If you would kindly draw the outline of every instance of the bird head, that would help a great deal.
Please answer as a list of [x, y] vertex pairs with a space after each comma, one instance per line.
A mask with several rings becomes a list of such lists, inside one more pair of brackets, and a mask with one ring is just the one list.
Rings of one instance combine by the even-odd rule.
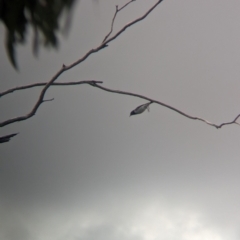
[[132, 117], [130, 116], [135, 115], [134, 109], [133, 112], [132, 110], [129, 117]]

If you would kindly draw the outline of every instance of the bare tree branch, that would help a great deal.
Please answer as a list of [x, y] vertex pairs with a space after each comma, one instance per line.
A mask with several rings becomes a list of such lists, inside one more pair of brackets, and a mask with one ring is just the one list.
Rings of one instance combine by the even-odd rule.
[[108, 34], [107, 34], [102, 42], [103, 44], [111, 34], [113, 30], [114, 24], [114, 22], [118, 13], [119, 12], [131, 3], [137, 0], [132, 0], [128, 2], [120, 8], [119, 9], [117, 4], [116, 7], [115, 13], [112, 20], [111, 27], [111, 28]]
[[232, 121], [223, 123], [218, 125], [210, 122], [209, 121], [199, 117], [192, 116], [183, 112], [176, 108], [164, 103], [153, 99], [139, 94], [124, 91], [114, 90], [110, 89], [99, 85], [95, 83], [92, 85], [103, 90], [109, 92], [126, 95], [132, 96], [144, 99], [150, 101], [170, 109], [190, 119], [194, 120], [198, 120], [203, 122], [218, 129], [226, 125], [235, 124], [236, 124], [240, 125], [240, 124], [236, 122], [237, 120], [240, 116], [240, 114], [236, 116], [234, 120]]
[[46, 102], [53, 101], [55, 99], [53, 98], [49, 99], [46, 99], [41, 102]]
[[[1, 94], [0, 92], [0, 97], [2, 97], [8, 94], [15, 92], [15, 91], [20, 90], [29, 89], [35, 87], [44, 86], [48, 83], [45, 82], [41, 82], [43, 83], [37, 83], [26, 85], [21, 86], [12, 88], [2, 92]], [[57, 86], [72, 85], [89, 84], [93, 82], [98, 83], [103, 83], [102, 81], [88, 80], [84, 81], [70, 82], [57, 83], [53, 83], [52, 85]]]
[[92, 49], [86, 53], [83, 57], [71, 64], [67, 66], [63, 64], [61, 69], [48, 81], [42, 90], [40, 94], [38, 99], [33, 108], [28, 114], [13, 118], [12, 118], [0, 123], [0, 127], [1, 127], [17, 122], [26, 120], [34, 116], [40, 106], [43, 102], [45, 100], [43, 100], [47, 90], [62, 73], [74, 67], [87, 59], [90, 55], [99, 51], [103, 49], [108, 46], [108, 44], [118, 37], [121, 34], [128, 28], [133, 25], [147, 17], [163, 0], [158, 0], [147, 12], [140, 17], [127, 24], [121, 29], [113, 36], [104, 42], [103, 42], [98, 46], [97, 47]]
[[[94, 87], [96, 87], [102, 90], [109, 92], [136, 97], [147, 100], [147, 101], [151, 101], [174, 111], [190, 119], [194, 120], [198, 120], [218, 129], [221, 128], [226, 125], [235, 124], [240, 125], [237, 121], [240, 116], [240, 114], [235, 117], [232, 121], [219, 124], [220, 125], [212, 123], [209, 121], [199, 117], [192, 116], [174, 107], [167, 104], [139, 94], [124, 91], [116, 90], [115, 90], [101, 86], [99, 83], [103, 83], [102, 81], [92, 80], [85, 80], [83, 81], [69, 82], [65, 82], [53, 83], [52, 86], [68, 86], [84, 84], [88, 84]], [[37, 87], [40, 86], [44, 86], [47, 84], [45, 83], [35, 83], [37, 84], [33, 84], [14, 88], [4, 92], [5, 93], [9, 93], [14, 91], [19, 90]], [[49, 99], [51, 100], [43, 100], [46, 101], [51, 101], [54, 99]]]
[[128, 2], [120, 8], [119, 9], [118, 11], [120, 11], [128, 5], [133, 2], [137, 0], [132, 0]]
[[114, 22], [118, 12], [119, 12], [118, 7], [118, 5], [116, 5], [116, 8], [114, 16], [112, 20], [110, 32], [106, 35], [102, 42], [103, 44], [108, 37], [109, 37], [113, 30], [113, 28]]
[[131, 22], [127, 24], [113, 36], [104, 42], [106, 44], [107, 44], [112, 41], [125, 31], [126, 29], [140, 21], [141, 21], [149, 15], [163, 0], [158, 0], [145, 14]]

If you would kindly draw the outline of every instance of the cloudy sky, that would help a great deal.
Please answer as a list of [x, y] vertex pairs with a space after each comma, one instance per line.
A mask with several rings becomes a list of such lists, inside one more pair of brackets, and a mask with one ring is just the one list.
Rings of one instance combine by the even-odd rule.
[[[87, 85], [67, 87], [51, 87], [45, 96], [55, 100], [43, 104], [34, 117], [26, 121], [10, 125], [1, 130], [1, 135], [19, 132], [9, 143], [0, 145], [0, 239], [5, 240], [212, 240], [240, 240], [240, 193], [239, 186], [240, 126], [230, 125], [218, 130], [201, 122], [188, 119], [157, 104], [152, 104], [149, 112], [129, 118], [130, 111], [147, 101], [139, 98], [105, 92]], [[236, 0], [203, 0], [199, 1], [185, 0], [165, 0], [144, 20], [126, 31], [105, 49], [89, 57], [86, 61], [60, 76], [59, 81], [102, 80], [105, 87], [141, 94], [175, 107], [191, 115], [201, 117], [217, 124], [231, 120], [240, 113], [239, 103], [240, 75], [240, 2]], [[120, 6], [126, 2], [119, 0], [91, 1], [83, 0], [75, 7], [72, 27], [68, 37], [61, 36], [61, 45], [58, 51], [44, 49], [36, 60], [32, 55], [30, 37], [27, 45], [18, 48], [19, 72], [14, 71], [7, 58], [4, 46], [4, 27], [0, 25], [0, 53], [1, 91], [15, 86], [49, 80], [63, 64], [68, 65], [99, 44], [109, 30], [116, 3]], [[1, 121], [30, 112], [42, 88], [36, 88], [13, 93], [0, 100]], [[142, 14], [153, 5], [155, 1], [137, 0], [118, 15], [115, 31]]]

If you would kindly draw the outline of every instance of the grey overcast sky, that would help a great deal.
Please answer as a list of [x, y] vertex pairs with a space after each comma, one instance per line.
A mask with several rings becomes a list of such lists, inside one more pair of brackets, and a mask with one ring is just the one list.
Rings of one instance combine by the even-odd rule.
[[[147, 101], [138, 98], [110, 93], [85, 85], [69, 87], [51, 87], [47, 93], [46, 98], [54, 97], [54, 101], [43, 104], [35, 116], [27, 121], [10, 125], [1, 130], [1, 135], [16, 132], [21, 133], [8, 143], [0, 145], [0, 239], [6, 240], [240, 240], [240, 234], [240, 162], [240, 126], [231, 125], [218, 130], [201, 122], [190, 120], [168, 109], [152, 103], [150, 112], [129, 118], [130, 111]], [[102, 80], [105, 87], [138, 93], [169, 104], [189, 114], [204, 118], [215, 123], [230, 121], [240, 112], [239, 98], [240, 80], [240, 1], [236, 0], [175, 0], [169, 1], [165, 0], [144, 20], [126, 31], [105, 49], [91, 56], [80, 65], [63, 74], [57, 81]], [[78, 59], [89, 50], [98, 45], [109, 30], [116, 3], [121, 6], [126, 1], [118, 0], [93, 1], [81, 0], [74, 10], [73, 24], [68, 37], [61, 37], [60, 51], [42, 50], [38, 59], [32, 57], [30, 36], [27, 46], [17, 48], [20, 72], [15, 72], [7, 59], [4, 44], [4, 27], [0, 25], [0, 50], [1, 54], [0, 69], [1, 74], [0, 89], [4, 90], [19, 85], [49, 80], [60, 68], [63, 63], [67, 65]], [[1, 120], [27, 113], [36, 101], [41, 87], [12, 93], [0, 100]], [[115, 26], [116, 30], [146, 11], [155, 1], [138, 0], [119, 14]]]

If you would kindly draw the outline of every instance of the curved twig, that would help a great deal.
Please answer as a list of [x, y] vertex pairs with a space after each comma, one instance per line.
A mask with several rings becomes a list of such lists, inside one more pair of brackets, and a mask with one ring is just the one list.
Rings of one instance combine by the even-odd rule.
[[163, 0], [158, 0], [145, 14], [131, 22], [127, 24], [113, 36], [104, 42], [104, 44], [107, 44], [112, 41], [125, 31], [126, 29], [140, 21], [147, 17]]
[[[104, 87], [98, 84], [104, 83], [102, 81], [94, 80], [85, 80], [83, 81], [69, 82], [65, 82], [53, 83], [52, 86], [70, 86], [74, 85], [87, 84], [105, 91], [119, 94], [132, 96], [147, 100], [147, 101], [151, 101], [174, 111], [190, 119], [194, 120], [198, 120], [203, 122], [218, 129], [224, 127], [222, 126], [234, 124], [240, 125], [237, 121], [240, 116], [240, 114], [235, 117], [232, 121], [219, 124], [220, 125], [212, 123], [209, 121], [199, 117], [192, 116], [178, 109], [167, 104], [153, 99], [139, 94], [124, 91], [116, 90]], [[19, 90], [32, 88], [46, 85], [46, 83], [35, 83], [37, 84], [33, 84], [14, 88], [4, 92], [5, 93], [9, 92], [8, 93]], [[43, 102], [46, 101], [51, 101], [54, 99], [51, 99], [47, 100], [43, 100]]]
[[111, 28], [108, 34], [107, 34], [102, 42], [103, 44], [111, 34], [113, 30], [115, 20], [118, 13], [119, 12], [131, 3], [137, 0], [132, 0], [128, 2], [120, 8], [119, 9], [117, 4], [116, 7], [115, 12], [114, 14], [111, 25]]
[[116, 90], [110, 89], [99, 85], [95, 83], [94, 82], [94, 86], [108, 92], [116, 93], [126, 95], [132, 96], [144, 99], [155, 103], [170, 109], [190, 119], [194, 120], [198, 120], [203, 122], [218, 129], [226, 125], [235, 124], [236, 124], [240, 125], [238, 122], [237, 124], [237, 120], [240, 116], [240, 114], [236, 116], [234, 120], [229, 122], [222, 123], [218, 125], [210, 122], [210, 121], [204, 119], [199, 117], [192, 116], [183, 112], [178, 109], [167, 104], [153, 99], [139, 94], [128, 92]]
[[[48, 83], [44, 82], [41, 82], [43, 83], [37, 83], [26, 85], [21, 86], [12, 88], [7, 90], [0, 93], [0, 97], [2, 97], [6, 95], [14, 92], [20, 90], [29, 89], [35, 87], [44, 86]], [[98, 83], [103, 83], [102, 81], [88, 80], [82, 80], [84, 81], [70, 82], [55, 83], [55, 82], [51, 85], [57, 86], [72, 85], [89, 84], [93, 82]]]
[[114, 22], [118, 12], [119, 12], [118, 7], [118, 5], [116, 5], [116, 8], [115, 13], [112, 20], [111, 27], [110, 31], [109, 32], [104, 38], [102, 42], [103, 44], [105, 42], [108, 37], [109, 37], [113, 30]]

